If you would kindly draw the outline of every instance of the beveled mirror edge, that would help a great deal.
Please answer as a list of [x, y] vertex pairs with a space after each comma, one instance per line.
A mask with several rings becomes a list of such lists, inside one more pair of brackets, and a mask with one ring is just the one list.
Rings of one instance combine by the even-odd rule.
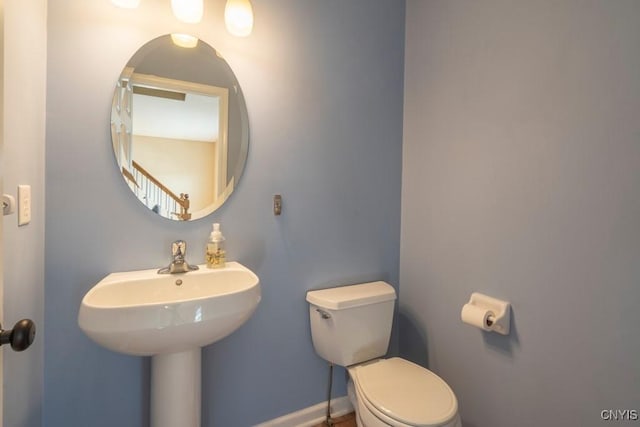
[[[142, 77], [148, 86], [162, 81], [162, 77], [146, 74], [136, 74], [135, 67], [129, 65], [144, 63], [144, 57], [141, 61], [137, 56], [142, 51], [146, 57], [154, 48], [152, 44], [161, 40], [163, 44], [172, 36], [167, 34], [150, 40], [137, 50], [124, 67], [118, 79], [112, 100], [111, 131], [113, 153], [119, 172], [130, 190], [143, 206], [162, 217], [174, 221], [190, 221], [206, 218], [222, 206], [229, 198], [237, 186], [246, 166], [249, 147], [249, 118], [245, 98], [235, 73], [220, 53], [200, 38], [197, 44], [201, 43], [214, 54], [216, 59], [222, 62], [233, 82], [227, 89], [226, 103], [229, 109], [222, 109], [221, 120], [226, 126], [222, 126], [220, 134], [224, 144], [219, 144], [225, 147], [225, 155], [234, 150], [235, 161], [231, 164], [216, 164], [216, 180], [218, 184], [213, 197], [213, 202], [198, 210], [189, 210], [192, 205], [188, 193], [177, 194], [167, 188], [167, 194], [171, 193], [174, 198], [182, 200], [185, 204], [178, 207], [170, 215], [162, 214], [152, 206], [139, 195], [139, 185], [135, 176], [131, 171], [135, 162], [133, 151], [134, 142], [132, 108], [132, 88], [123, 87], [123, 80], [139, 82]], [[114, 114], [127, 114], [132, 122], [114, 120]], [[199, 83], [189, 82], [192, 91], [199, 92], [193, 87], [198, 87]], [[188, 87], [168, 86], [173, 90], [188, 89]], [[129, 156], [124, 161], [121, 151], [129, 151]], [[234, 134], [228, 127], [234, 126], [233, 120], [237, 121]], [[236, 119], [231, 119], [233, 113]], [[218, 159], [224, 158], [217, 155]]]

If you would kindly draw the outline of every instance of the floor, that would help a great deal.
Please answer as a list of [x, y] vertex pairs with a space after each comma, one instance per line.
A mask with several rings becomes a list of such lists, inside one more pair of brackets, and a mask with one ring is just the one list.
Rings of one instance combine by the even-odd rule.
[[[354, 412], [336, 418], [332, 418], [333, 424], [334, 427], [356, 427], [356, 421]], [[314, 427], [327, 427], [327, 423], [324, 422]]]

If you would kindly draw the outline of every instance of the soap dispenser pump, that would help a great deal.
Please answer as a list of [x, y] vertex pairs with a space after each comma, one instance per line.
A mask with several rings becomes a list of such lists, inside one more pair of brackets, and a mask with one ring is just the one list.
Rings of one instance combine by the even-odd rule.
[[222, 268], [225, 266], [226, 256], [226, 252], [224, 246], [225, 239], [220, 230], [220, 223], [213, 223], [213, 230], [210, 235], [207, 245], [206, 256], [206, 264], [207, 268]]

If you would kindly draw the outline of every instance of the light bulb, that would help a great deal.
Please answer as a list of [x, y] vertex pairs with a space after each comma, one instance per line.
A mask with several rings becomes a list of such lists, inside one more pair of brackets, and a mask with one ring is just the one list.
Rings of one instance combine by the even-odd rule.
[[172, 0], [171, 3], [173, 12], [176, 18], [181, 21], [187, 23], [197, 23], [201, 21], [203, 14], [203, 0]]
[[187, 48], [193, 48], [197, 46], [198, 42], [198, 38], [187, 34], [171, 33], [171, 38], [174, 44], [180, 47]]
[[114, 5], [118, 7], [125, 8], [133, 9], [138, 7], [140, 3], [140, 0], [111, 0], [111, 1]]
[[227, 0], [225, 8], [225, 22], [227, 30], [233, 35], [241, 37], [245, 37], [251, 34], [253, 26], [253, 15], [252, 6], [250, 0]]

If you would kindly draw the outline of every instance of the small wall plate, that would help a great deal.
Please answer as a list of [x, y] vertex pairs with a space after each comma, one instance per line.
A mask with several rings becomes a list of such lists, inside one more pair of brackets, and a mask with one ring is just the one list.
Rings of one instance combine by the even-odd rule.
[[2, 202], [3, 214], [4, 216], [9, 215], [15, 212], [15, 198], [12, 196], [8, 194], [3, 194], [2, 197]]
[[282, 211], [282, 196], [278, 194], [273, 196], [273, 205], [274, 215], [278, 216], [281, 215]]

